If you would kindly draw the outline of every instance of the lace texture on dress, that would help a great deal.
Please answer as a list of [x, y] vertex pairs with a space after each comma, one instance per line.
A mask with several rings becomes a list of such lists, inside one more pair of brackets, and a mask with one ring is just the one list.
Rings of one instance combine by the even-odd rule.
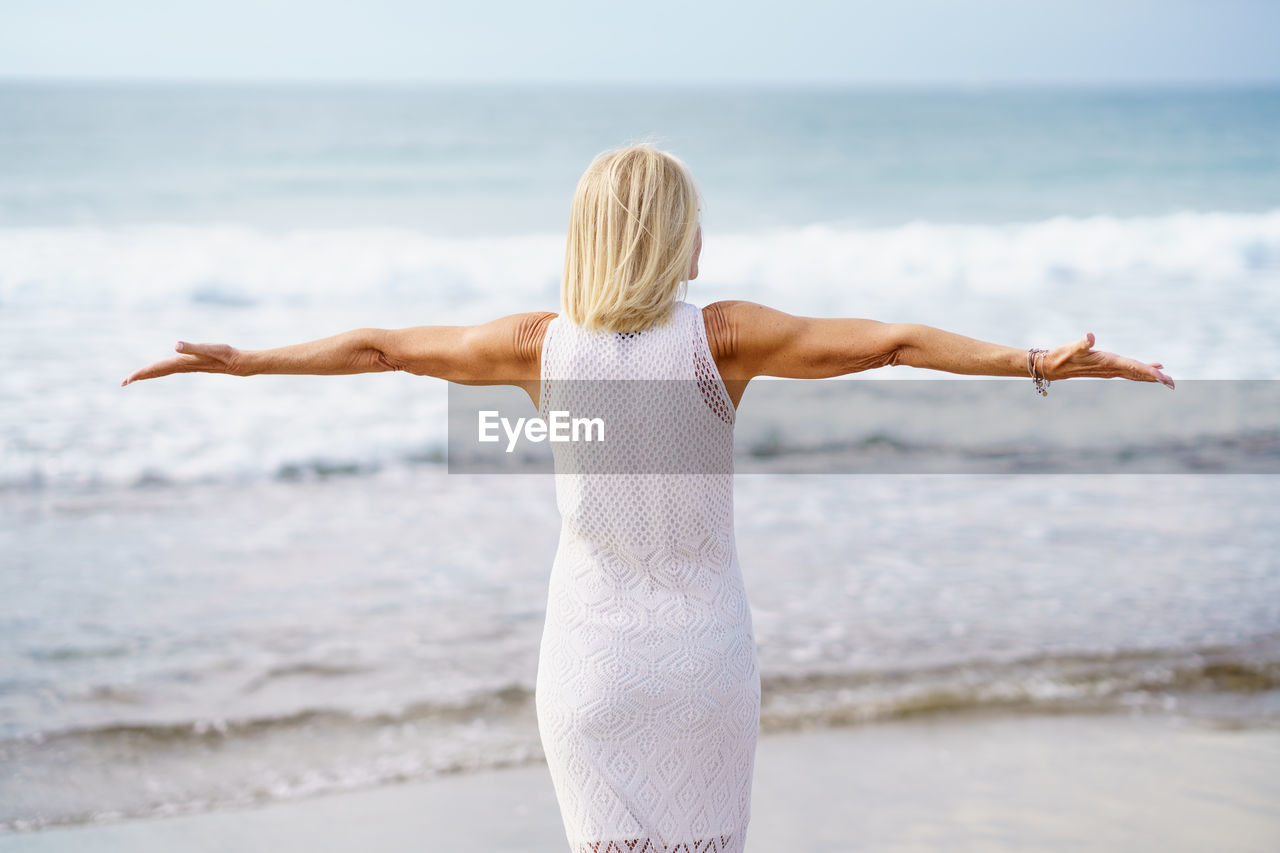
[[[606, 440], [598, 446], [575, 441], [554, 445], [557, 503], [562, 516], [561, 535], [552, 570], [536, 687], [539, 729], [572, 853], [742, 853], [749, 818], [752, 776], [760, 712], [760, 684], [755, 642], [734, 539], [732, 463], [734, 410], [708, 347], [701, 310], [678, 301], [668, 323], [627, 335], [582, 329], [561, 316], [549, 323], [543, 350], [541, 414], [560, 409], [598, 414], [606, 422]], [[661, 454], [661, 464], [647, 468], [643, 454]]]

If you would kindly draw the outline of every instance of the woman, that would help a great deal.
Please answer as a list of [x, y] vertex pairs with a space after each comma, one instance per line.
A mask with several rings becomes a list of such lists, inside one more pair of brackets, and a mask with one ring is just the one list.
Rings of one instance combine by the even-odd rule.
[[[313, 342], [261, 351], [241, 351], [225, 345], [177, 343], [178, 354], [134, 373], [123, 384], [180, 372], [339, 374], [400, 370], [466, 384], [520, 385], [545, 417], [550, 409], [590, 410], [614, 426], [607, 449], [576, 442], [554, 446], [557, 470], [586, 476], [557, 478], [557, 501], [564, 522], [552, 572], [535, 689], [539, 728], [571, 848], [576, 852], [742, 851], [745, 841], [760, 704], [760, 682], [751, 622], [734, 542], [732, 491], [732, 433], [737, 409], [749, 380], [757, 376], [821, 379], [894, 364], [989, 376], [1030, 376], [1041, 394], [1049, 381], [1074, 377], [1119, 377], [1174, 385], [1161, 366], [1094, 350], [1092, 334], [1049, 351], [994, 345], [919, 324], [799, 317], [746, 301], [721, 301], [699, 309], [682, 300], [688, 281], [697, 278], [702, 239], [697, 188], [680, 160], [648, 146], [632, 146], [598, 156], [579, 181], [571, 209], [560, 313], [519, 313], [476, 326], [428, 326], [398, 330], [360, 329]], [[658, 380], [641, 405], [622, 380]], [[705, 470], [709, 460], [719, 474], [654, 473]]]

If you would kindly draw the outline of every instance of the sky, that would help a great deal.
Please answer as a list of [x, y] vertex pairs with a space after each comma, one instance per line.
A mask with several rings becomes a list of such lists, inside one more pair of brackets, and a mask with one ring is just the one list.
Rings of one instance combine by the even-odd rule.
[[1276, 0], [741, 0], [647, 0], [637, 3], [587, 2], [583, 0], [450, 0], [217, 0], [0, 0], [0, 77], [475, 83], [517, 82], [682, 84], [1003, 85], [1248, 84], [1280, 82], [1280, 1]]

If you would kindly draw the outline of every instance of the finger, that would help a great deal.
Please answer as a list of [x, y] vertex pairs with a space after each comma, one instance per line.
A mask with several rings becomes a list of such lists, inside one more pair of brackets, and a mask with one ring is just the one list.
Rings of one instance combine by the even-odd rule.
[[1174, 387], [1173, 380], [1158, 369], [1160, 365], [1156, 364], [1143, 364], [1139, 362], [1137, 368], [1138, 376], [1137, 378], [1143, 381], [1150, 381], [1159, 382], [1172, 389]]
[[1095, 338], [1092, 332], [1086, 332], [1085, 336], [1077, 343], [1077, 349], [1086, 352], [1092, 348], [1095, 342]]
[[205, 365], [223, 365], [227, 364], [233, 351], [228, 345], [219, 343], [194, 343], [178, 340], [175, 349], [194, 362]]
[[1147, 381], [1156, 381], [1161, 383], [1173, 389], [1173, 380], [1159, 369], [1163, 367], [1162, 363], [1149, 363], [1142, 366], [1140, 362], [1140, 372], [1144, 375], [1141, 377]]
[[122, 387], [137, 381], [153, 378], [160, 376], [167, 375], [165, 372], [161, 372], [156, 365], [152, 365], [134, 372], [121, 383]]
[[136, 381], [162, 377], [185, 369], [190, 360], [182, 356], [178, 356], [154, 363], [137, 371], [122, 382], [122, 387]]
[[218, 345], [214, 344], [194, 343], [179, 340], [175, 346], [175, 350], [185, 354], [197, 356], [207, 356], [214, 355], [213, 351]]

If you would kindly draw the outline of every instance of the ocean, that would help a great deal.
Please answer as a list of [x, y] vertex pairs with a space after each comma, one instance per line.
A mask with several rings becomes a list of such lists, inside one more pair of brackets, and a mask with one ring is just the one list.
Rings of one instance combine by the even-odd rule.
[[[418, 376], [180, 376], [119, 388], [132, 370], [165, 356], [178, 338], [263, 348], [367, 326], [471, 323], [522, 310], [556, 310], [569, 202], [578, 176], [599, 150], [649, 140], [687, 161], [704, 193], [702, 273], [688, 300], [752, 299], [793, 313], [923, 323], [1010, 346], [1055, 346], [1094, 332], [1097, 348], [1161, 363], [1180, 388], [1132, 384], [1135, 400], [1206, 387], [1248, 388], [1237, 427], [1213, 434], [1198, 426], [1185, 433], [1234, 454], [1225, 474], [1185, 445], [1167, 451], [1156, 475], [1125, 466], [1141, 433], [1083, 473], [911, 473], [920, 418], [901, 407], [848, 431], [836, 467], [806, 468], [801, 428], [740, 441], [744, 467], [767, 456], [773, 472], [740, 475], [735, 493], [739, 546], [762, 662], [765, 731], [861, 724], [920, 713], [1108, 711], [1183, 715], [1223, 726], [1280, 726], [1280, 415], [1272, 382], [1280, 375], [1280, 89], [987, 90], [691, 89], [7, 82], [0, 96], [0, 832], [211, 809], [538, 760], [532, 692], [548, 575], [559, 529], [550, 477], [448, 473], [446, 383]], [[1042, 401], [1022, 379], [1029, 429], [1090, 420], [1059, 382]], [[942, 374], [888, 367], [858, 379], [948, 379]], [[859, 467], [887, 443], [906, 461], [885, 471]]]

